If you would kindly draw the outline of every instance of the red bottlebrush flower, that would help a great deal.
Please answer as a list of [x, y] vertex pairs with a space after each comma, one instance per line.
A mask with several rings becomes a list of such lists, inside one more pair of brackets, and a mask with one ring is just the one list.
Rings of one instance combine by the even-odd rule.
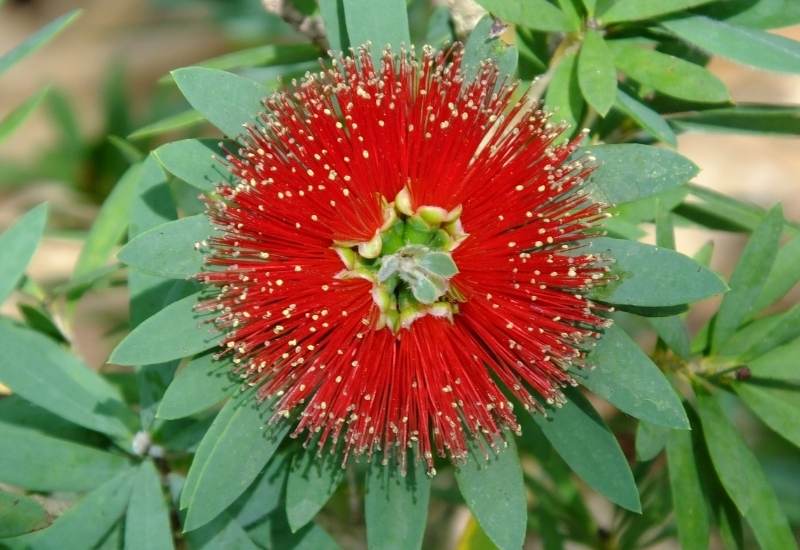
[[210, 240], [209, 270], [200, 276], [218, 292], [204, 305], [218, 309], [217, 323], [227, 331], [226, 352], [234, 355], [235, 371], [275, 402], [275, 421], [296, 417], [295, 437], [306, 431], [320, 446], [338, 441], [347, 457], [381, 451], [387, 461], [395, 451], [403, 467], [408, 446], [433, 469], [433, 453], [459, 460], [466, 456], [468, 438], [480, 435], [492, 445], [506, 429], [520, 429], [503, 386], [528, 408], [541, 406], [535, 395], [552, 403], [563, 399], [560, 388], [573, 382], [566, 368], [581, 363], [583, 343], [606, 322], [584, 296], [587, 288], [602, 281], [604, 269], [595, 256], [579, 254], [581, 241], [604, 212], [581, 188], [591, 168], [581, 160], [569, 160], [578, 143], [553, 146], [561, 132], [533, 102], [512, 103], [516, 85], [499, 82], [496, 66], [484, 62], [475, 81], [465, 82], [460, 46], [439, 53], [427, 48], [422, 56], [385, 54], [377, 70], [366, 50], [296, 84], [295, 89], [265, 99], [266, 111], [241, 141], [241, 150], [227, 156], [227, 164], [237, 183], [219, 188], [222, 200], [210, 204], [209, 213], [222, 235]]

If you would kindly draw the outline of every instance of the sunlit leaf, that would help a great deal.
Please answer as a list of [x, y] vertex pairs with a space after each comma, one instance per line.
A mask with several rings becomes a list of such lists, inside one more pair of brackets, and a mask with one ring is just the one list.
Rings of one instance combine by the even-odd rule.
[[497, 17], [507, 22], [542, 31], [570, 31], [569, 23], [563, 12], [545, 0], [527, 0], [523, 2], [516, 0], [476, 0], [480, 5]]
[[399, 53], [402, 46], [408, 48], [411, 44], [406, 3], [404, 0], [342, 0], [348, 36], [351, 46], [358, 47], [367, 43], [371, 43], [371, 53], [375, 64], [379, 67], [384, 47], [390, 46], [395, 54]]
[[592, 30], [588, 30], [585, 35], [578, 59], [578, 79], [581, 90], [585, 99], [601, 116], [605, 116], [615, 101], [617, 89], [617, 77], [612, 54], [599, 32]]
[[47, 204], [41, 204], [28, 212], [11, 227], [0, 235], [0, 304], [4, 301], [15, 288], [22, 277], [37, 247], [44, 231], [48, 209]]

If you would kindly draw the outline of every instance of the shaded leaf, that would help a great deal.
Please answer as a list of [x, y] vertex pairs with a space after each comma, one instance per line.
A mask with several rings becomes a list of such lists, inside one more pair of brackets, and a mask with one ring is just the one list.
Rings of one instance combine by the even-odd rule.
[[797, 417], [800, 411], [800, 387], [787, 388], [760, 383], [754, 380], [750, 383], [737, 383], [733, 385], [734, 391], [753, 413], [757, 416], [768, 426], [777, 433], [785, 438], [796, 446], [800, 447], [800, 425], [797, 421]]
[[345, 470], [342, 466], [342, 457], [337, 453], [324, 452], [323, 456], [318, 456], [317, 450], [311, 446], [301, 451], [295, 452], [287, 481], [286, 496], [286, 511], [289, 524], [293, 531], [296, 531], [311, 521], [330, 498], [336, 490], [344, 477]]
[[427, 475], [424, 460], [413, 460], [409, 457], [409, 470], [404, 477], [395, 463], [383, 465], [377, 459], [369, 465], [364, 501], [366, 514], [367, 543], [370, 550], [379, 550], [401, 548], [412, 550], [421, 548], [427, 517], [431, 481]]
[[242, 550], [259, 550], [259, 546], [254, 543], [240, 524], [227, 513], [223, 513], [213, 521], [200, 528], [186, 534], [187, 539], [191, 546], [192, 550], [215, 550], [219, 549]]
[[666, 444], [669, 433], [673, 430], [644, 421], [640, 421], [637, 427], [635, 443], [636, 456], [639, 461], [649, 461], [656, 457], [663, 449]]
[[605, 116], [614, 103], [617, 90], [617, 77], [612, 55], [607, 45], [598, 31], [589, 29], [585, 35], [578, 59], [578, 79], [581, 90], [585, 99], [601, 116]]
[[756, 301], [759, 297], [776, 256], [783, 225], [782, 207], [778, 206], [771, 210], [760, 225], [756, 228], [742, 253], [730, 280], [730, 291], [724, 297], [714, 321], [711, 345], [712, 351], [717, 351], [724, 345], [742, 323], [750, 317], [754, 310]]
[[596, 299], [615, 304], [648, 307], [674, 306], [692, 302], [726, 291], [726, 285], [716, 274], [700, 265], [690, 258], [672, 250], [655, 247], [632, 241], [604, 238], [599, 238], [591, 241], [581, 250], [615, 259], [610, 271], [620, 278], [616, 281], [610, 281], [605, 286], [595, 287], [590, 293]]
[[679, 129], [686, 131], [714, 132], [727, 133], [746, 133], [780, 135], [800, 135], [800, 108], [791, 106], [748, 104], [740, 103], [734, 107], [699, 111], [669, 116], [669, 121]]
[[619, 89], [617, 91], [615, 106], [635, 121], [640, 127], [657, 140], [665, 142], [674, 147], [677, 147], [677, 138], [669, 125], [661, 115]]
[[674, 430], [668, 434], [667, 443], [667, 456], [670, 485], [678, 532], [679, 540], [682, 548], [691, 549], [704, 549], [708, 547], [710, 532], [709, 519], [701, 481], [703, 473], [699, 469], [698, 460], [695, 456], [691, 432]]
[[597, 368], [590, 370], [576, 370], [572, 373], [579, 382], [593, 392], [603, 397], [619, 409], [637, 418], [665, 427], [677, 429], [688, 429], [689, 425], [680, 399], [659, 369], [623, 329], [614, 325], [607, 329], [587, 358], [587, 365]]
[[516, 446], [511, 436], [505, 442], [505, 447], [498, 450], [481, 448], [483, 443], [471, 442], [466, 463], [458, 467], [455, 474], [459, 489], [471, 511], [488, 537], [502, 550], [522, 548], [525, 537], [527, 522], [527, 504], [522, 471]]
[[556, 409], [548, 409], [548, 416], [533, 415], [534, 420], [558, 453], [576, 474], [592, 487], [613, 502], [631, 511], [639, 512], [641, 508], [637, 487], [627, 461], [620, 448], [616, 438], [587, 400], [578, 391], [567, 389], [567, 403]]
[[198, 315], [195, 310], [200, 294], [196, 293], [172, 303], [134, 328], [112, 352], [109, 362], [119, 365], [143, 365], [160, 363], [193, 355], [204, 351], [218, 345], [222, 337], [221, 333], [208, 318]]
[[133, 487], [126, 515], [124, 535], [125, 550], [169, 550], [174, 548], [169, 514], [158, 473], [152, 461], [146, 459], [139, 467], [133, 482]]
[[40, 204], [21, 217], [15, 224], [0, 235], [0, 304], [4, 301], [16, 287], [23, 275], [42, 237], [46, 222], [48, 209], [47, 204]]
[[212, 192], [219, 183], [230, 182], [231, 176], [216, 158], [225, 157], [219, 146], [219, 140], [205, 139], [186, 139], [165, 144], [155, 150], [154, 154], [168, 172], [181, 179], [200, 190], [206, 192]]
[[773, 490], [769, 484], [758, 461], [742, 440], [736, 429], [729, 421], [716, 397], [704, 389], [696, 386], [697, 406], [712, 462], [723, 486], [741, 514], [748, 522], [752, 528], [756, 539], [763, 548], [786, 549], [797, 547], [796, 543], [785, 516], [778, 503]]
[[800, 381], [800, 368], [797, 363], [797, 358], [800, 357], [800, 337], [791, 342], [776, 348], [769, 352], [751, 361], [748, 366], [753, 376], [765, 378], [772, 378], [788, 380], [796, 380]]
[[497, 17], [507, 22], [542, 31], [570, 31], [570, 25], [563, 12], [545, 0], [528, 0], [521, 2], [514, 0], [476, 0], [480, 5]]
[[12, 537], [25, 534], [46, 527], [49, 523], [49, 518], [47, 513], [37, 501], [27, 496], [0, 491], [0, 538]]
[[570, 53], [563, 56], [554, 71], [545, 95], [545, 104], [552, 117], [553, 122], [564, 122], [573, 130], [582, 117], [584, 106], [584, 101], [580, 91], [577, 75], [576, 53]]
[[797, 235], [778, 250], [773, 264], [753, 309], [757, 311], [772, 304], [784, 296], [800, 279], [800, 235]]
[[658, 17], [666, 14], [687, 9], [711, 2], [715, 0], [618, 0], [610, 5], [608, 9], [600, 14], [599, 19], [606, 24], [624, 21], [634, 21]]
[[499, 71], [498, 82], [502, 82], [515, 74], [518, 61], [518, 52], [515, 47], [506, 43], [493, 32], [494, 20], [489, 16], [483, 16], [469, 36], [465, 46], [462, 67], [465, 78], [465, 82], [470, 83], [476, 78], [480, 71], [481, 63], [487, 60], [491, 60], [495, 62]]

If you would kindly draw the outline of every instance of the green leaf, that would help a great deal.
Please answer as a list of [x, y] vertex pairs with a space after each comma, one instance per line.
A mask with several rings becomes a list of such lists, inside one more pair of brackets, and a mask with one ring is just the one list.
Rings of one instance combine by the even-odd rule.
[[259, 113], [265, 110], [262, 101], [269, 93], [260, 83], [223, 71], [198, 67], [190, 67], [176, 70], [171, 73], [181, 92], [194, 109], [201, 113], [206, 119], [228, 136], [234, 137], [243, 133], [243, 124], [255, 122]]
[[745, 133], [777, 135], [800, 135], [800, 108], [792, 106], [749, 104], [740, 104], [734, 107], [707, 110], [669, 116], [670, 122], [680, 130], [688, 131], [730, 133]]
[[284, 505], [284, 488], [286, 484], [292, 457], [297, 448], [293, 446], [286, 446], [281, 450], [277, 451], [258, 478], [250, 487], [229, 509], [229, 513], [233, 514], [240, 525], [247, 528], [257, 523], [268, 515], [276, 511]]
[[450, 277], [458, 273], [458, 269], [450, 254], [442, 252], [429, 252], [420, 259], [420, 265], [428, 271], [437, 275], [444, 277]]
[[411, 44], [406, 4], [405, 0], [343, 0], [343, 6], [348, 36], [351, 46], [355, 48], [370, 42], [373, 61], [376, 67], [380, 66], [384, 48], [389, 45], [396, 56], [402, 47], [409, 48]]
[[616, 66], [635, 81], [675, 98], [704, 103], [721, 103], [730, 101], [729, 93], [724, 83], [702, 66], [694, 64], [674, 56], [658, 52], [652, 49], [640, 47], [631, 42], [613, 41], [608, 43], [614, 55]]
[[548, 410], [548, 417], [534, 413], [533, 418], [546, 437], [558, 453], [576, 474], [592, 487], [613, 502], [631, 511], [639, 512], [641, 508], [638, 492], [630, 467], [615, 437], [588, 401], [576, 390], [566, 389], [567, 401], [562, 407]]
[[3, 542], [8, 544], [11, 549], [33, 548], [39, 550], [52, 550], [72, 548], [92, 548], [102, 540], [125, 512], [135, 475], [135, 470], [129, 469], [99, 487], [84, 497], [62, 515], [49, 527], [43, 530], [13, 539], [7, 539]]
[[30, 97], [0, 120], [0, 144], [14, 132], [14, 131], [22, 125], [41, 103], [49, 92], [51, 88], [47, 87]]
[[128, 468], [128, 461], [121, 456], [108, 453], [92, 447], [76, 443], [48, 435], [33, 428], [0, 422], [0, 448], [3, 458], [0, 462], [0, 481], [35, 491], [82, 491], [92, 489]]
[[766, 29], [784, 27], [800, 23], [800, 5], [794, 0], [729, 0], [725, 2], [717, 2], [699, 11], [713, 19], [724, 20], [729, 23], [751, 27]]
[[286, 488], [286, 510], [288, 521], [292, 531], [296, 531], [312, 520], [334, 493], [340, 484], [345, 474], [345, 470], [342, 465], [342, 458], [340, 454], [326, 451], [320, 456], [314, 447], [310, 446], [302, 451], [295, 452], [289, 472]]
[[692, 433], [685, 431], [670, 431], [667, 440], [667, 455], [670, 486], [678, 531], [679, 540], [682, 548], [691, 549], [703, 549], [708, 548], [710, 532], [708, 513], [703, 491], [702, 476], [693, 446]]
[[684, 360], [688, 360], [691, 355], [691, 344], [687, 327], [683, 320], [677, 315], [662, 317], [648, 317], [647, 320], [655, 330], [661, 340], [679, 357]]
[[49, 524], [49, 518], [47, 513], [37, 501], [27, 496], [0, 491], [0, 538], [13, 537], [44, 528]]
[[41, 204], [28, 212], [0, 236], [0, 304], [4, 301], [16, 287], [23, 275], [42, 237], [46, 222], [48, 209], [47, 204]]
[[0, 357], [0, 381], [27, 400], [55, 414], [82, 426], [118, 438], [128, 438], [132, 432], [129, 426], [135, 421], [131, 413], [101, 377], [50, 339], [38, 333], [15, 326], [8, 322], [1, 322], [0, 327], [0, 349], [4, 350]]
[[689, 17], [661, 22], [661, 25], [678, 37], [708, 52], [742, 64], [778, 72], [800, 73], [800, 42], [755, 29], [743, 27], [712, 19], [704, 16], [697, 15]]
[[128, 228], [131, 209], [141, 174], [142, 164], [138, 163], [133, 165], [124, 173], [103, 204], [95, 220], [83, 246], [71, 278], [72, 282], [103, 267], [111, 255], [113, 250], [124, 236]]
[[24, 58], [38, 50], [72, 23], [80, 14], [82, 10], [78, 9], [70, 12], [49, 23], [32, 35], [27, 38], [21, 43], [13, 49], [0, 57], [0, 76], [9, 69]]
[[504, 42], [500, 37], [495, 35], [492, 30], [495, 21], [488, 15], [482, 18], [470, 34], [465, 45], [462, 67], [466, 83], [471, 83], [479, 75], [481, 63], [487, 60], [492, 60], [497, 66], [499, 72], [498, 82], [513, 76], [516, 71], [519, 54], [516, 48]]
[[649, 423], [645, 421], [640, 421], [637, 427], [635, 443], [636, 456], [639, 461], [649, 461], [656, 457], [662, 450], [666, 444], [667, 438], [672, 429]]
[[735, 332], [738, 327], [754, 313], [755, 303], [761, 293], [776, 256], [783, 225], [783, 214], [780, 206], [776, 206], [769, 213], [760, 225], [756, 228], [742, 253], [730, 280], [730, 291], [724, 297], [714, 321], [711, 345], [712, 352], [720, 349]]
[[206, 409], [220, 402], [232, 394], [240, 384], [231, 377], [230, 373], [232, 366], [228, 361], [214, 359], [214, 354], [210, 353], [195, 358], [179, 371], [167, 389], [161, 401], [157, 414], [158, 418], [167, 419], [177, 419], [186, 417]]
[[347, 33], [343, 0], [319, 0], [319, 9], [324, 25], [330, 48], [335, 52], [342, 52], [348, 49], [351, 44]]
[[156, 157], [167, 171], [200, 190], [204, 192], [214, 191], [217, 185], [223, 182], [230, 182], [231, 177], [222, 165], [216, 158], [224, 157], [224, 153], [219, 149], [219, 140], [203, 139], [188, 139], [170, 143], [163, 145], [154, 151]]
[[263, 412], [269, 408], [256, 402], [253, 392], [245, 392], [228, 401], [212, 424], [201, 443], [190, 468], [181, 498], [181, 507], [187, 510], [184, 526], [184, 531], [190, 531], [204, 525], [216, 517], [240, 496], [251, 484], [267, 463], [290, 428], [290, 423], [283, 421], [268, 424]]
[[191, 109], [162, 119], [142, 127], [133, 132], [127, 136], [129, 140], [137, 140], [159, 136], [163, 134], [180, 130], [184, 130], [198, 125], [206, 120], [203, 115], [193, 109]]
[[427, 519], [431, 482], [427, 475], [425, 461], [418, 460], [412, 461], [409, 456], [410, 465], [406, 475], [402, 475], [398, 466], [393, 462], [383, 465], [377, 458], [368, 467], [364, 501], [366, 514], [367, 545], [370, 550], [385, 550], [399, 548], [412, 550], [421, 548]]
[[574, 131], [582, 116], [584, 108], [584, 101], [580, 91], [577, 75], [576, 53], [570, 53], [563, 56], [554, 71], [545, 95], [545, 104], [552, 117], [554, 123], [564, 122]]
[[455, 474], [459, 489], [465, 501], [487, 536], [501, 549], [519, 549], [523, 545], [527, 524], [527, 504], [523, 476], [516, 445], [510, 436], [502, 449], [497, 450], [484, 448], [485, 442], [471, 442], [466, 463], [458, 467]]
[[316, 524], [309, 524], [295, 533], [292, 532], [282, 511], [276, 511], [268, 516], [265, 520], [247, 530], [250, 538], [267, 548], [301, 550], [339, 550], [339, 547], [326, 531]]
[[750, 362], [748, 366], [751, 372], [754, 377], [800, 381], [800, 368], [797, 364], [797, 359], [800, 355], [800, 337], [787, 344], [780, 346]]
[[223, 513], [215, 520], [196, 530], [187, 533], [186, 537], [192, 550], [257, 550], [261, 548], [256, 545], [239, 523], [227, 513]]
[[[753, 231], [763, 220], [766, 215], [766, 211], [760, 207], [753, 204], [744, 202], [718, 192], [693, 184], [688, 184], [691, 195], [700, 200], [685, 203], [676, 208], [675, 212], [687, 219], [706, 227], [728, 231]], [[794, 229], [790, 226], [787, 231]]]
[[134, 328], [113, 351], [108, 362], [119, 365], [143, 365], [160, 363], [189, 356], [202, 352], [219, 344], [222, 334], [206, 316], [199, 315], [194, 311], [201, 293], [196, 293], [172, 303]]
[[591, 292], [593, 298], [615, 304], [648, 307], [658, 307], [675, 306], [692, 302], [726, 291], [726, 285], [716, 274], [700, 265], [690, 258], [672, 250], [655, 247], [632, 241], [606, 238], [599, 238], [589, 241], [581, 251], [615, 259], [610, 272], [620, 278], [616, 281], [610, 281], [604, 286], [595, 287]]
[[252, 67], [268, 67], [278, 65], [285, 65], [318, 59], [321, 53], [318, 48], [310, 44], [299, 43], [301, 44], [270, 44], [239, 50], [199, 62], [194, 66], [228, 71], [236, 69]]
[[578, 59], [578, 79], [581, 90], [585, 99], [603, 118], [614, 103], [617, 90], [617, 77], [612, 55], [607, 45], [598, 31], [589, 29], [586, 33], [580, 51]]
[[748, 521], [760, 546], [766, 549], [783, 549], [798, 548], [794, 537], [773, 490], [765, 476], [759, 462], [742, 440], [737, 430], [729, 421], [716, 397], [703, 388], [696, 386], [697, 406], [712, 462], [722, 484], [742, 516]]
[[586, 359], [588, 365], [597, 368], [582, 370], [576, 369], [572, 373], [580, 383], [596, 394], [601, 396], [622, 411], [642, 420], [665, 427], [677, 429], [688, 429], [689, 425], [680, 399], [659, 369], [623, 329], [616, 326], [610, 326]]
[[720, 355], [737, 357], [738, 361], [747, 362], [758, 357], [781, 345], [800, 337], [800, 303], [783, 312], [772, 316], [761, 318], [747, 325], [732, 336], [719, 352]]
[[135, 269], [165, 278], [192, 278], [203, 270], [204, 254], [197, 245], [214, 234], [214, 227], [206, 214], [199, 214], [160, 225], [138, 235], [119, 251], [118, 258], [124, 263]]
[[761, 293], [755, 303], [754, 310], [758, 311], [771, 305], [788, 293], [800, 279], [800, 235], [797, 235], [778, 250], [772, 267], [762, 289]]
[[476, 0], [480, 5], [497, 17], [506, 22], [542, 31], [567, 31], [571, 30], [569, 22], [563, 12], [545, 0], [527, 0], [523, 2], [516, 0]]
[[795, 445], [800, 447], [800, 425], [797, 421], [797, 416], [800, 412], [800, 393], [797, 387], [787, 387], [773, 386], [760, 380], [754, 380], [750, 382], [733, 384], [733, 388], [736, 393], [752, 412], [774, 431]]
[[638, 200], [662, 193], [684, 184], [699, 172], [699, 168], [692, 162], [678, 153], [666, 149], [637, 144], [594, 145], [585, 149], [585, 153], [596, 158], [598, 162], [598, 166], [591, 176], [591, 190], [598, 200], [614, 204], [623, 203]]
[[657, 140], [665, 142], [674, 147], [677, 147], [677, 139], [669, 124], [658, 113], [619, 89], [618, 88], [615, 106], [631, 118], [643, 129], [651, 136]]
[[600, 14], [598, 18], [605, 24], [627, 21], [633, 21], [654, 18], [670, 13], [683, 10], [694, 7], [714, 1], [715, 0], [617, 0], [604, 12]]
[[145, 460], [139, 467], [138, 471], [133, 481], [133, 488], [127, 510], [124, 533], [125, 539], [125, 550], [169, 550], [174, 548], [169, 513], [163, 492], [159, 474], [151, 460]]

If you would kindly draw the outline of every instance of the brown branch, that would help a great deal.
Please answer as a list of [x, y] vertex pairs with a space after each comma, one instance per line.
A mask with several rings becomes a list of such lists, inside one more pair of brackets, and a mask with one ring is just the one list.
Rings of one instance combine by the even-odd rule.
[[324, 25], [320, 17], [316, 17], [306, 16], [291, 4], [290, 0], [262, 0], [264, 7], [268, 12], [276, 14], [300, 33], [306, 36], [316, 45], [324, 51], [328, 51], [329, 47], [326, 35]]

